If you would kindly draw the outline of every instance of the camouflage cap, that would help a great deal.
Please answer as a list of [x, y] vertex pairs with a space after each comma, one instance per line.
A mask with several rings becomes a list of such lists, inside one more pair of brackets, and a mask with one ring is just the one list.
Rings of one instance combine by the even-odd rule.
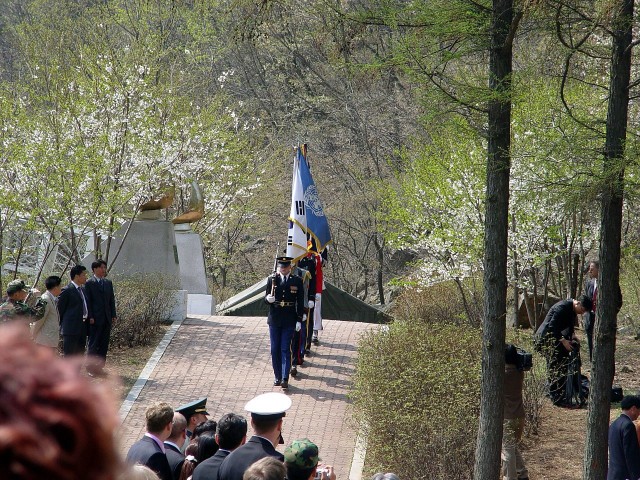
[[296, 440], [289, 446], [285, 450], [284, 455], [285, 463], [302, 469], [310, 469], [316, 466], [320, 460], [318, 448], [313, 442], [306, 438], [300, 440]]
[[28, 291], [30, 287], [30, 286], [26, 285], [24, 281], [19, 279], [17, 279], [8, 283], [6, 293], [7, 291], [7, 295], [11, 295], [21, 290]]

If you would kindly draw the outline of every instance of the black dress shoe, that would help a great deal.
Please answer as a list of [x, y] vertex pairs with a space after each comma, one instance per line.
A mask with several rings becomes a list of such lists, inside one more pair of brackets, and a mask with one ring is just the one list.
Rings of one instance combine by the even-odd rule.
[[279, 386], [281, 385], [281, 381], [279, 380], [275, 380], [273, 383], [274, 386]]
[[297, 372], [298, 374], [297, 369], [295, 365], [293, 368], [292, 366], [291, 373], [290, 371], [291, 375], [291, 376], [295, 377], [297, 374]]
[[284, 379], [286, 380], [282, 380], [281, 385], [282, 389], [288, 389], [288, 380]]

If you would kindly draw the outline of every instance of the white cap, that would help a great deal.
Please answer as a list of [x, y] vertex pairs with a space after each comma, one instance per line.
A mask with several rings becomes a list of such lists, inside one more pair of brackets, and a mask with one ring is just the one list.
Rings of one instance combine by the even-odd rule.
[[252, 414], [252, 418], [271, 419], [277, 419], [285, 416], [285, 412], [292, 406], [292, 400], [287, 395], [280, 393], [271, 392], [259, 395], [247, 402], [244, 408]]

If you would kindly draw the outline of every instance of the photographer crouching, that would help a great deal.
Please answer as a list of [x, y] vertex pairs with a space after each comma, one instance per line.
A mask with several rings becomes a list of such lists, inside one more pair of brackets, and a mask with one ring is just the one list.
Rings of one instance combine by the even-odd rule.
[[569, 371], [570, 356], [572, 352], [576, 353], [579, 348], [579, 344], [573, 328], [577, 323], [577, 315], [592, 310], [592, 300], [583, 294], [579, 299], [571, 299], [559, 301], [551, 307], [544, 320], [534, 335], [534, 343], [536, 350], [543, 354], [547, 360], [549, 395], [554, 404], [558, 406], [569, 406], [567, 399], [567, 379]]
[[519, 444], [521, 440], [524, 428], [525, 414], [523, 399], [523, 391], [524, 371], [531, 368], [532, 356], [511, 344], [507, 344], [505, 348], [504, 404], [503, 440], [502, 444], [503, 480], [528, 480], [528, 472], [519, 449]]

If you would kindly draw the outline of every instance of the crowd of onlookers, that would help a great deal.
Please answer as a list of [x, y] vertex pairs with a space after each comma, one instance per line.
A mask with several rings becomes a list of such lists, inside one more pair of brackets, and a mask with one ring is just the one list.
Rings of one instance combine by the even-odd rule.
[[[247, 439], [249, 422], [241, 415], [229, 413], [214, 421], [206, 418], [206, 408], [201, 400], [175, 409], [165, 403], [151, 404], [146, 411], [146, 434], [130, 448], [126, 459], [122, 459], [116, 437], [120, 422], [114, 388], [109, 378], [98, 383], [82, 373], [82, 357], [60, 358], [55, 350], [34, 344], [28, 331], [15, 322], [0, 326], [0, 459], [0, 478], [61, 480], [80, 479], [111, 480], [186, 480], [221, 479], [335, 480], [336, 476], [331, 465], [321, 464], [318, 446], [308, 439], [296, 440], [287, 445], [283, 455], [274, 448], [283, 442], [281, 432], [286, 410], [291, 406], [291, 398], [281, 393], [266, 393], [248, 402], [245, 408], [250, 414], [250, 423], [254, 434]], [[375, 480], [398, 480], [394, 474], [376, 474]]]

